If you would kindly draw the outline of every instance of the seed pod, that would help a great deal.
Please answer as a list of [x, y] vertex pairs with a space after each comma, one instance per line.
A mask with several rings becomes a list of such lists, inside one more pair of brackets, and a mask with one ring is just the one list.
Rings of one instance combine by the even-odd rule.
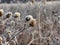
[[3, 9], [0, 9], [0, 17], [3, 15], [4, 11]]

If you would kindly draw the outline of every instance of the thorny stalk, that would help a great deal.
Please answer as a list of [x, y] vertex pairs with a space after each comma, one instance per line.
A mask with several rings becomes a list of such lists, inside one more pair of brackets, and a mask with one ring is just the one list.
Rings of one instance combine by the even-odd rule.
[[[40, 34], [39, 38], [41, 38], [41, 30], [40, 19], [40, 10], [38, 14], [39, 15], [38, 18], [38, 24], [39, 36]], [[40, 39], [40, 41], [41, 41], [41, 40]]]
[[34, 33], [36, 33], [36, 32], [35, 30], [32, 34], [32, 38], [31, 41], [26, 45], [30, 45], [34, 40], [40, 39], [38, 38], [34, 39]]
[[27, 45], [30, 45], [34, 40], [33, 38]]
[[12, 40], [18, 35], [22, 32], [30, 27], [29, 25], [27, 28], [25, 23], [24, 26], [22, 29], [19, 29], [18, 33], [14, 35], [13, 36], [9, 41], [9, 44], [11, 40]]

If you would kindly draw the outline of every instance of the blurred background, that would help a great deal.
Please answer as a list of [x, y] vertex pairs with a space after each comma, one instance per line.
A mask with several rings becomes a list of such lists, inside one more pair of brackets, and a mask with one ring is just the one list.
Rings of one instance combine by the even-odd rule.
[[[21, 2], [25, 3], [29, 1], [32, 1], [30, 0], [0, 0], [0, 3], [16, 3]], [[60, 1], [60, 0], [46, 0], [49, 1]], [[37, 1], [42, 1], [40, 0], [34, 0]]]

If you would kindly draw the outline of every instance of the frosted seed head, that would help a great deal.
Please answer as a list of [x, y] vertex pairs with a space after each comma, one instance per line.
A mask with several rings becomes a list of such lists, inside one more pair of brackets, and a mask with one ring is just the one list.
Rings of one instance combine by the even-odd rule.
[[18, 12], [15, 12], [14, 14], [14, 18], [20, 17], [22, 15]]
[[8, 12], [6, 15], [6, 18], [9, 18], [12, 14], [12, 12]]
[[31, 15], [27, 15], [25, 18], [26, 21], [30, 22], [33, 18], [33, 16]]

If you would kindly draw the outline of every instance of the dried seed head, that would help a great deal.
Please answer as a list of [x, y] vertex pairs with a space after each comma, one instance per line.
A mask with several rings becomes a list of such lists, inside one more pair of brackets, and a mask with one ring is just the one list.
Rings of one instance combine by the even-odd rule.
[[0, 9], [0, 17], [3, 15], [4, 11], [3, 9]]
[[8, 34], [12, 34], [11, 30], [10, 32], [9, 30]]
[[8, 31], [6, 35], [7, 37], [6, 36], [6, 41], [8, 41], [12, 38], [11, 37], [12, 32], [10, 31]]
[[14, 14], [14, 18], [18, 18], [19, 17], [20, 19], [21, 15], [19, 12], [15, 12]]
[[32, 20], [33, 20], [33, 16], [31, 15], [27, 15], [25, 18], [26, 21], [29, 22]]
[[9, 23], [12, 25], [16, 24], [15, 23], [13, 20]]
[[0, 37], [0, 42], [2, 42], [2, 37]]
[[30, 21], [29, 24], [32, 28], [33, 27], [36, 25], [36, 19], [34, 19]]
[[6, 30], [8, 36], [10, 34], [11, 36], [12, 32], [11, 30], [10, 30]]
[[12, 14], [12, 12], [8, 12], [6, 15], [6, 18], [9, 18]]
[[32, 5], [35, 1], [36, 0], [32, 0]]

